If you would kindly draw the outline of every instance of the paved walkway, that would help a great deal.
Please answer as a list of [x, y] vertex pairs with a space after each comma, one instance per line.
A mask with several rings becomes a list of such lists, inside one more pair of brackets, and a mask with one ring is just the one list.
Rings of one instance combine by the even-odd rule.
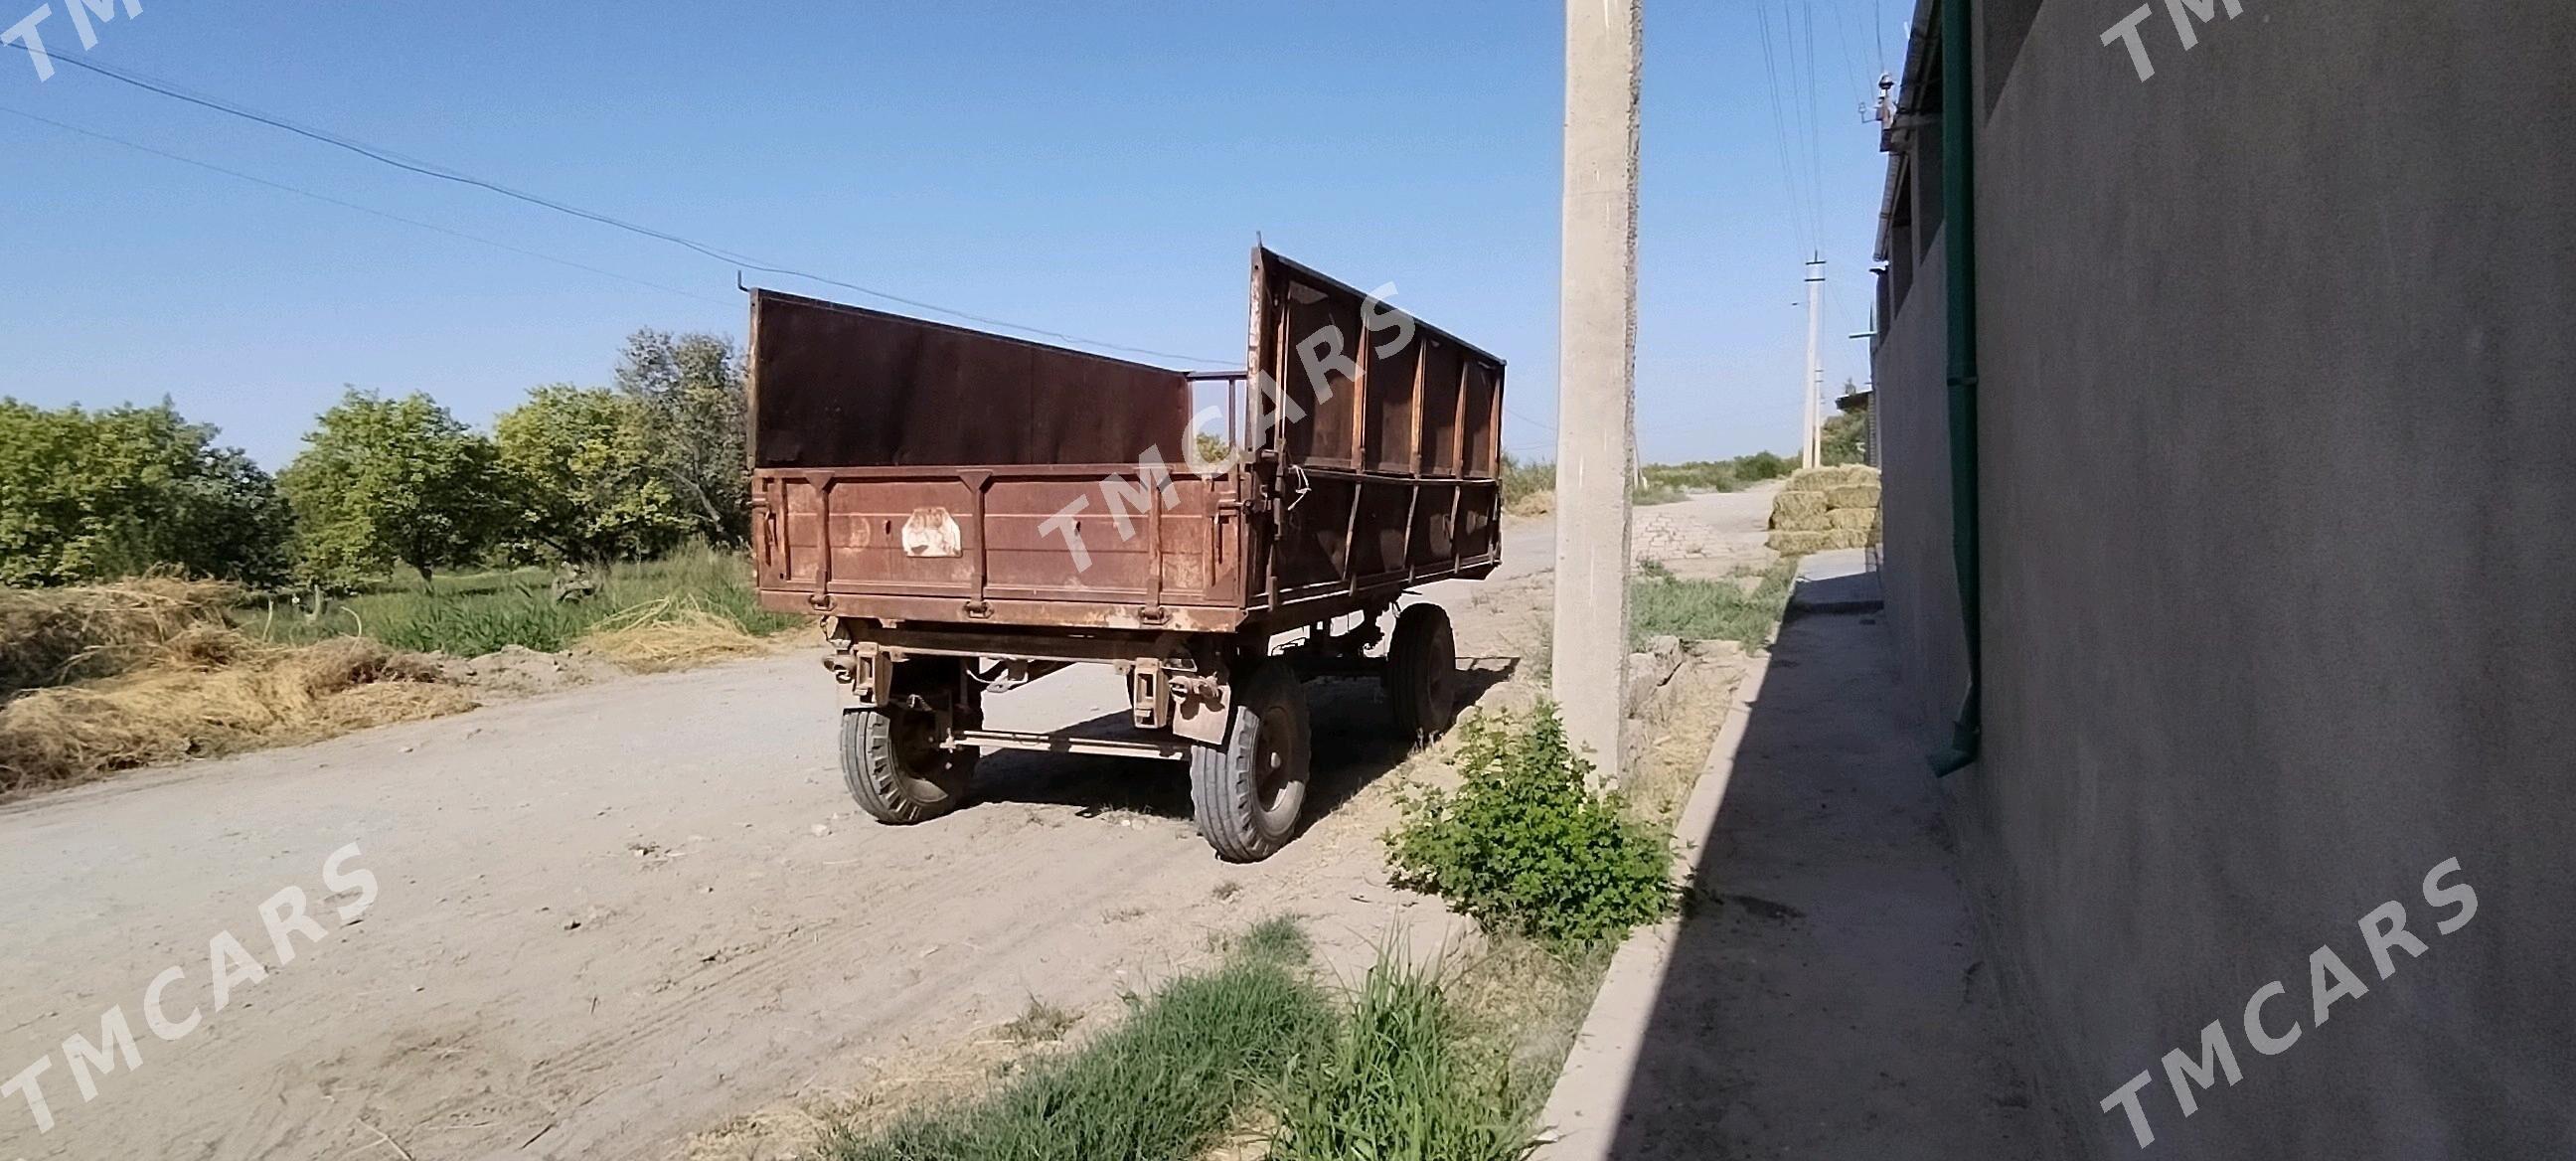
[[1619, 955], [1547, 1113], [1562, 1135], [1546, 1156], [1555, 1161], [1739, 1158], [1886, 1158], [2003, 1161], [2038, 1156], [2050, 1128], [2037, 1110], [1976, 935], [1924, 758], [1902, 735], [1894, 716], [1893, 663], [1884, 627], [1867, 611], [1798, 616], [1785, 626], [1758, 687], [1745, 691], [1683, 825], [1698, 844], [1695, 885], [1684, 918], [1632, 941]]

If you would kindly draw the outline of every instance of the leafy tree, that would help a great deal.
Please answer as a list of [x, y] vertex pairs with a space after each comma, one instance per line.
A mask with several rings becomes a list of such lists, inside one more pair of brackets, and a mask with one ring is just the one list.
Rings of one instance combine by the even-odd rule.
[[582, 564], [665, 553], [701, 525], [700, 514], [657, 463], [650, 419], [637, 397], [606, 389], [552, 384], [534, 389], [525, 403], [497, 418], [495, 432], [500, 465], [517, 508], [511, 536], [523, 545], [539, 546], [566, 560]]
[[[1825, 420], [1820, 435], [1822, 457], [1825, 466], [1866, 463], [1866, 413], [1856, 412], [1839, 412]], [[1858, 391], [1855, 384], [1848, 379], [1844, 385], [1844, 394], [1848, 396]]]
[[510, 511], [493, 442], [462, 424], [423, 393], [392, 399], [352, 388], [320, 417], [303, 450], [278, 479], [298, 518], [302, 567], [315, 582], [342, 584], [400, 563], [414, 568], [426, 582], [435, 569], [475, 562], [503, 530]]
[[257, 584], [284, 580], [292, 518], [272, 479], [238, 449], [214, 446], [215, 427], [187, 422], [166, 400], [155, 408], [49, 409], [0, 398], [0, 582], [15, 585], [76, 583], [134, 574], [158, 567]]
[[700, 533], [713, 543], [740, 544], [748, 541], [750, 489], [745, 430], [747, 407], [742, 361], [731, 339], [707, 334], [678, 335], [647, 329], [630, 335], [614, 375], [617, 389], [641, 405], [653, 455], [650, 468], [669, 483], [698, 516]]
[[1734, 462], [1736, 475], [1742, 480], [1753, 482], [1788, 476], [1800, 466], [1796, 458], [1784, 457], [1770, 451], [1761, 451], [1738, 457]]

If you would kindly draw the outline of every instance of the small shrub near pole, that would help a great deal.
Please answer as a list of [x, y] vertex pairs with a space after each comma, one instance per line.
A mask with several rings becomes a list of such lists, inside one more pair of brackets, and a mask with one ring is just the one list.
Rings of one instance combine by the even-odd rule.
[[1458, 764], [1464, 779], [1455, 791], [1426, 790], [1407, 798], [1404, 821], [1387, 838], [1397, 884], [1440, 895], [1487, 928], [1525, 935], [1567, 952], [1616, 942], [1632, 929], [1664, 916], [1674, 900], [1668, 836], [1633, 817], [1620, 793], [1591, 786], [1592, 763], [1574, 750], [1553, 707], [1543, 707], [1522, 721], [1481, 715], [1462, 726]]

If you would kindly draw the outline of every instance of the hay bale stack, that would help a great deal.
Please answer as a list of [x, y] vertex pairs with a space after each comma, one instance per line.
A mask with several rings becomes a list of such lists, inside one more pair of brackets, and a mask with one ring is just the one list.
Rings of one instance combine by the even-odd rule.
[[1876, 510], [1880, 503], [1881, 489], [1875, 484], [1862, 485], [1847, 485], [1829, 489], [1826, 494], [1830, 509], [1837, 510]]
[[1857, 485], [1876, 485], [1880, 482], [1878, 470], [1866, 465], [1843, 465], [1804, 469], [1791, 474], [1783, 490], [1823, 492], [1837, 487]]
[[1797, 555], [1834, 548], [1866, 547], [1880, 543], [1880, 472], [1864, 464], [1804, 469], [1790, 476], [1775, 499], [1771, 522], [1770, 548], [1784, 555]]
[[1834, 533], [1827, 531], [1775, 531], [1770, 536], [1768, 542], [1772, 550], [1786, 556], [1797, 556], [1824, 550], [1835, 546], [1832, 542]]

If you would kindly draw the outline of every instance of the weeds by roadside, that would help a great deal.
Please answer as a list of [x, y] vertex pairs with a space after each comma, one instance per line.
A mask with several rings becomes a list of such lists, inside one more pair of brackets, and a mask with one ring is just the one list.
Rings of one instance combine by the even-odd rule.
[[1520, 721], [1482, 714], [1461, 725], [1457, 764], [1463, 779], [1456, 791], [1419, 788], [1404, 803], [1405, 820], [1387, 836], [1390, 864], [1398, 885], [1439, 895], [1487, 928], [1525, 935], [1563, 949], [1576, 949], [1614, 942], [1633, 928], [1662, 916], [1672, 903], [1668, 837], [1631, 815], [1620, 793], [1590, 786], [1591, 763], [1574, 750], [1553, 707], [1543, 707]]
[[1021, 1044], [1053, 1043], [1061, 1040], [1081, 1019], [1081, 1014], [1042, 1001], [1032, 996], [1022, 1015], [1002, 1025], [999, 1030], [1004, 1039]]
[[[697, 628], [701, 638], [726, 634], [756, 637], [796, 626], [800, 619], [759, 609], [751, 584], [750, 565], [743, 555], [698, 547], [655, 560], [612, 566], [594, 577], [596, 591], [577, 599], [561, 599], [552, 571], [533, 569], [445, 577], [433, 582], [399, 577], [370, 592], [336, 601], [316, 617], [273, 606], [236, 615], [245, 628], [277, 640], [308, 641], [347, 633], [373, 637], [397, 648], [472, 657], [513, 645], [542, 652], [559, 652], [583, 643], [586, 637], [649, 625]], [[666, 631], [642, 651], [646, 660], [673, 653], [675, 635]]]
[[[1132, 998], [1124, 1022], [1058, 1054], [1035, 1056], [992, 1092], [944, 1105], [913, 1110], [870, 1130], [832, 1123], [818, 1154], [829, 1161], [1069, 1161], [1260, 1156], [1276, 1161], [1342, 1161], [1349, 1158], [1515, 1161], [1531, 1151], [1537, 1088], [1519, 1079], [1510, 1043], [1451, 995], [1452, 980], [1387, 951], [1348, 996], [1315, 981], [1306, 936], [1296, 922], [1274, 918], [1235, 938], [1219, 967], [1175, 980], [1150, 998]], [[1003, 1030], [1032, 1022], [1059, 1037], [1071, 1025], [1067, 1016], [1033, 1000], [1029, 1012]]]
[[1780, 620], [1794, 579], [1796, 560], [1780, 561], [1755, 577], [1685, 580], [1653, 561], [1642, 563], [1630, 580], [1631, 646], [1640, 648], [1653, 637], [1668, 635], [1687, 640], [1726, 640], [1754, 649], [1767, 645]]
[[838, 1161], [1085, 1161], [1097, 1158], [1192, 1158], [1223, 1140], [1254, 1097], [1328, 1042], [1334, 1016], [1329, 996], [1305, 976], [1305, 939], [1291, 925], [1271, 924], [1242, 939], [1227, 962], [1209, 973], [1179, 978], [1150, 999], [1136, 999], [1127, 1021], [1065, 1055], [1040, 1061], [992, 1095], [948, 1107], [917, 1111], [870, 1135], [838, 1129], [827, 1138], [822, 1156]]
[[1534, 1146], [1533, 1104], [1513, 1081], [1508, 1055], [1476, 1037], [1436, 971], [1407, 963], [1392, 953], [1382, 953], [1361, 984], [1327, 1049], [1306, 1059], [1274, 1088], [1270, 1103], [1276, 1122], [1269, 1135], [1269, 1161], [1345, 1161], [1352, 1158], [1417, 1158], [1447, 1161], [1510, 1161], [1527, 1156]]

